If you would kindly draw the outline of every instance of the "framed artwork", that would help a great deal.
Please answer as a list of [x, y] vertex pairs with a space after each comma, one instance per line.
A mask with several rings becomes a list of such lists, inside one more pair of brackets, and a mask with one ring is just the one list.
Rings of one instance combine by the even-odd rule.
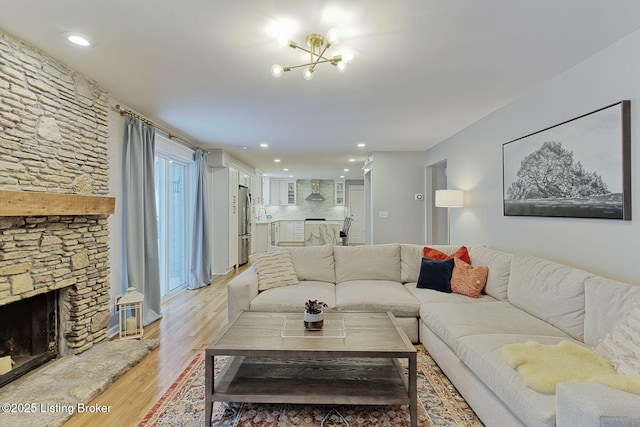
[[505, 216], [527, 216], [593, 218], [631, 220], [631, 168], [630, 101], [625, 100], [503, 144], [503, 207]]

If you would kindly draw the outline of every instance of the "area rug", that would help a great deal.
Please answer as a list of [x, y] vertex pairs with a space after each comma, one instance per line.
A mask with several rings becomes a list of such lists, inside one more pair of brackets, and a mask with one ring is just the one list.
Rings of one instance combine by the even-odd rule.
[[[218, 427], [270, 427], [274, 426], [299, 427], [333, 427], [410, 426], [408, 406], [351, 406], [311, 405], [228, 403], [215, 402], [213, 410], [212, 425]], [[422, 346], [418, 346], [418, 426], [483, 426], [481, 422]], [[204, 425], [204, 350], [194, 358], [168, 390], [139, 424], [139, 427], [195, 427]], [[216, 363], [215, 370], [221, 369], [225, 361], [220, 358], [220, 363]]]

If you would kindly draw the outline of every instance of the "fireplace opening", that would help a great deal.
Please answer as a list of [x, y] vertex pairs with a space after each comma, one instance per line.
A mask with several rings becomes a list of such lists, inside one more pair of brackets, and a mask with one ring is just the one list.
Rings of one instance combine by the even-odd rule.
[[0, 388], [8, 383], [52, 359], [58, 356], [58, 291], [53, 291], [5, 305], [0, 307]]

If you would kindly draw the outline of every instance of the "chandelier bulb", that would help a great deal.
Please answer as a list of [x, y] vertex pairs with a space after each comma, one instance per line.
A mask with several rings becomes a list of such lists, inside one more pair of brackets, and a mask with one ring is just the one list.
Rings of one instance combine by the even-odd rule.
[[283, 47], [285, 47], [289, 45], [289, 41], [287, 38], [281, 37], [277, 39], [277, 45], [282, 48]]
[[338, 62], [336, 66], [337, 66], [338, 71], [341, 72], [341, 73], [346, 71], [347, 65], [344, 61], [340, 61], [342, 62]]
[[306, 69], [305, 70], [303, 73], [303, 78], [306, 80], [311, 80], [314, 76], [314, 70], [310, 67]]
[[337, 30], [335, 29], [330, 29], [327, 33], [327, 42], [330, 44], [335, 44], [339, 42], [339, 35]]
[[277, 78], [281, 77], [284, 71], [284, 69], [281, 65], [277, 64], [276, 64], [271, 67], [271, 75], [276, 78]]

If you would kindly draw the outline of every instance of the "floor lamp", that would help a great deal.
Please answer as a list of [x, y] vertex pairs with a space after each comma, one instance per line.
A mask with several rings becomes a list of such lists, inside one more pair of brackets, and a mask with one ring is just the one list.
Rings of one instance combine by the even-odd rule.
[[450, 209], [453, 207], [464, 207], [464, 191], [460, 190], [455, 190], [448, 189], [444, 190], [435, 190], [435, 207], [447, 207], [448, 244], [450, 244]]

